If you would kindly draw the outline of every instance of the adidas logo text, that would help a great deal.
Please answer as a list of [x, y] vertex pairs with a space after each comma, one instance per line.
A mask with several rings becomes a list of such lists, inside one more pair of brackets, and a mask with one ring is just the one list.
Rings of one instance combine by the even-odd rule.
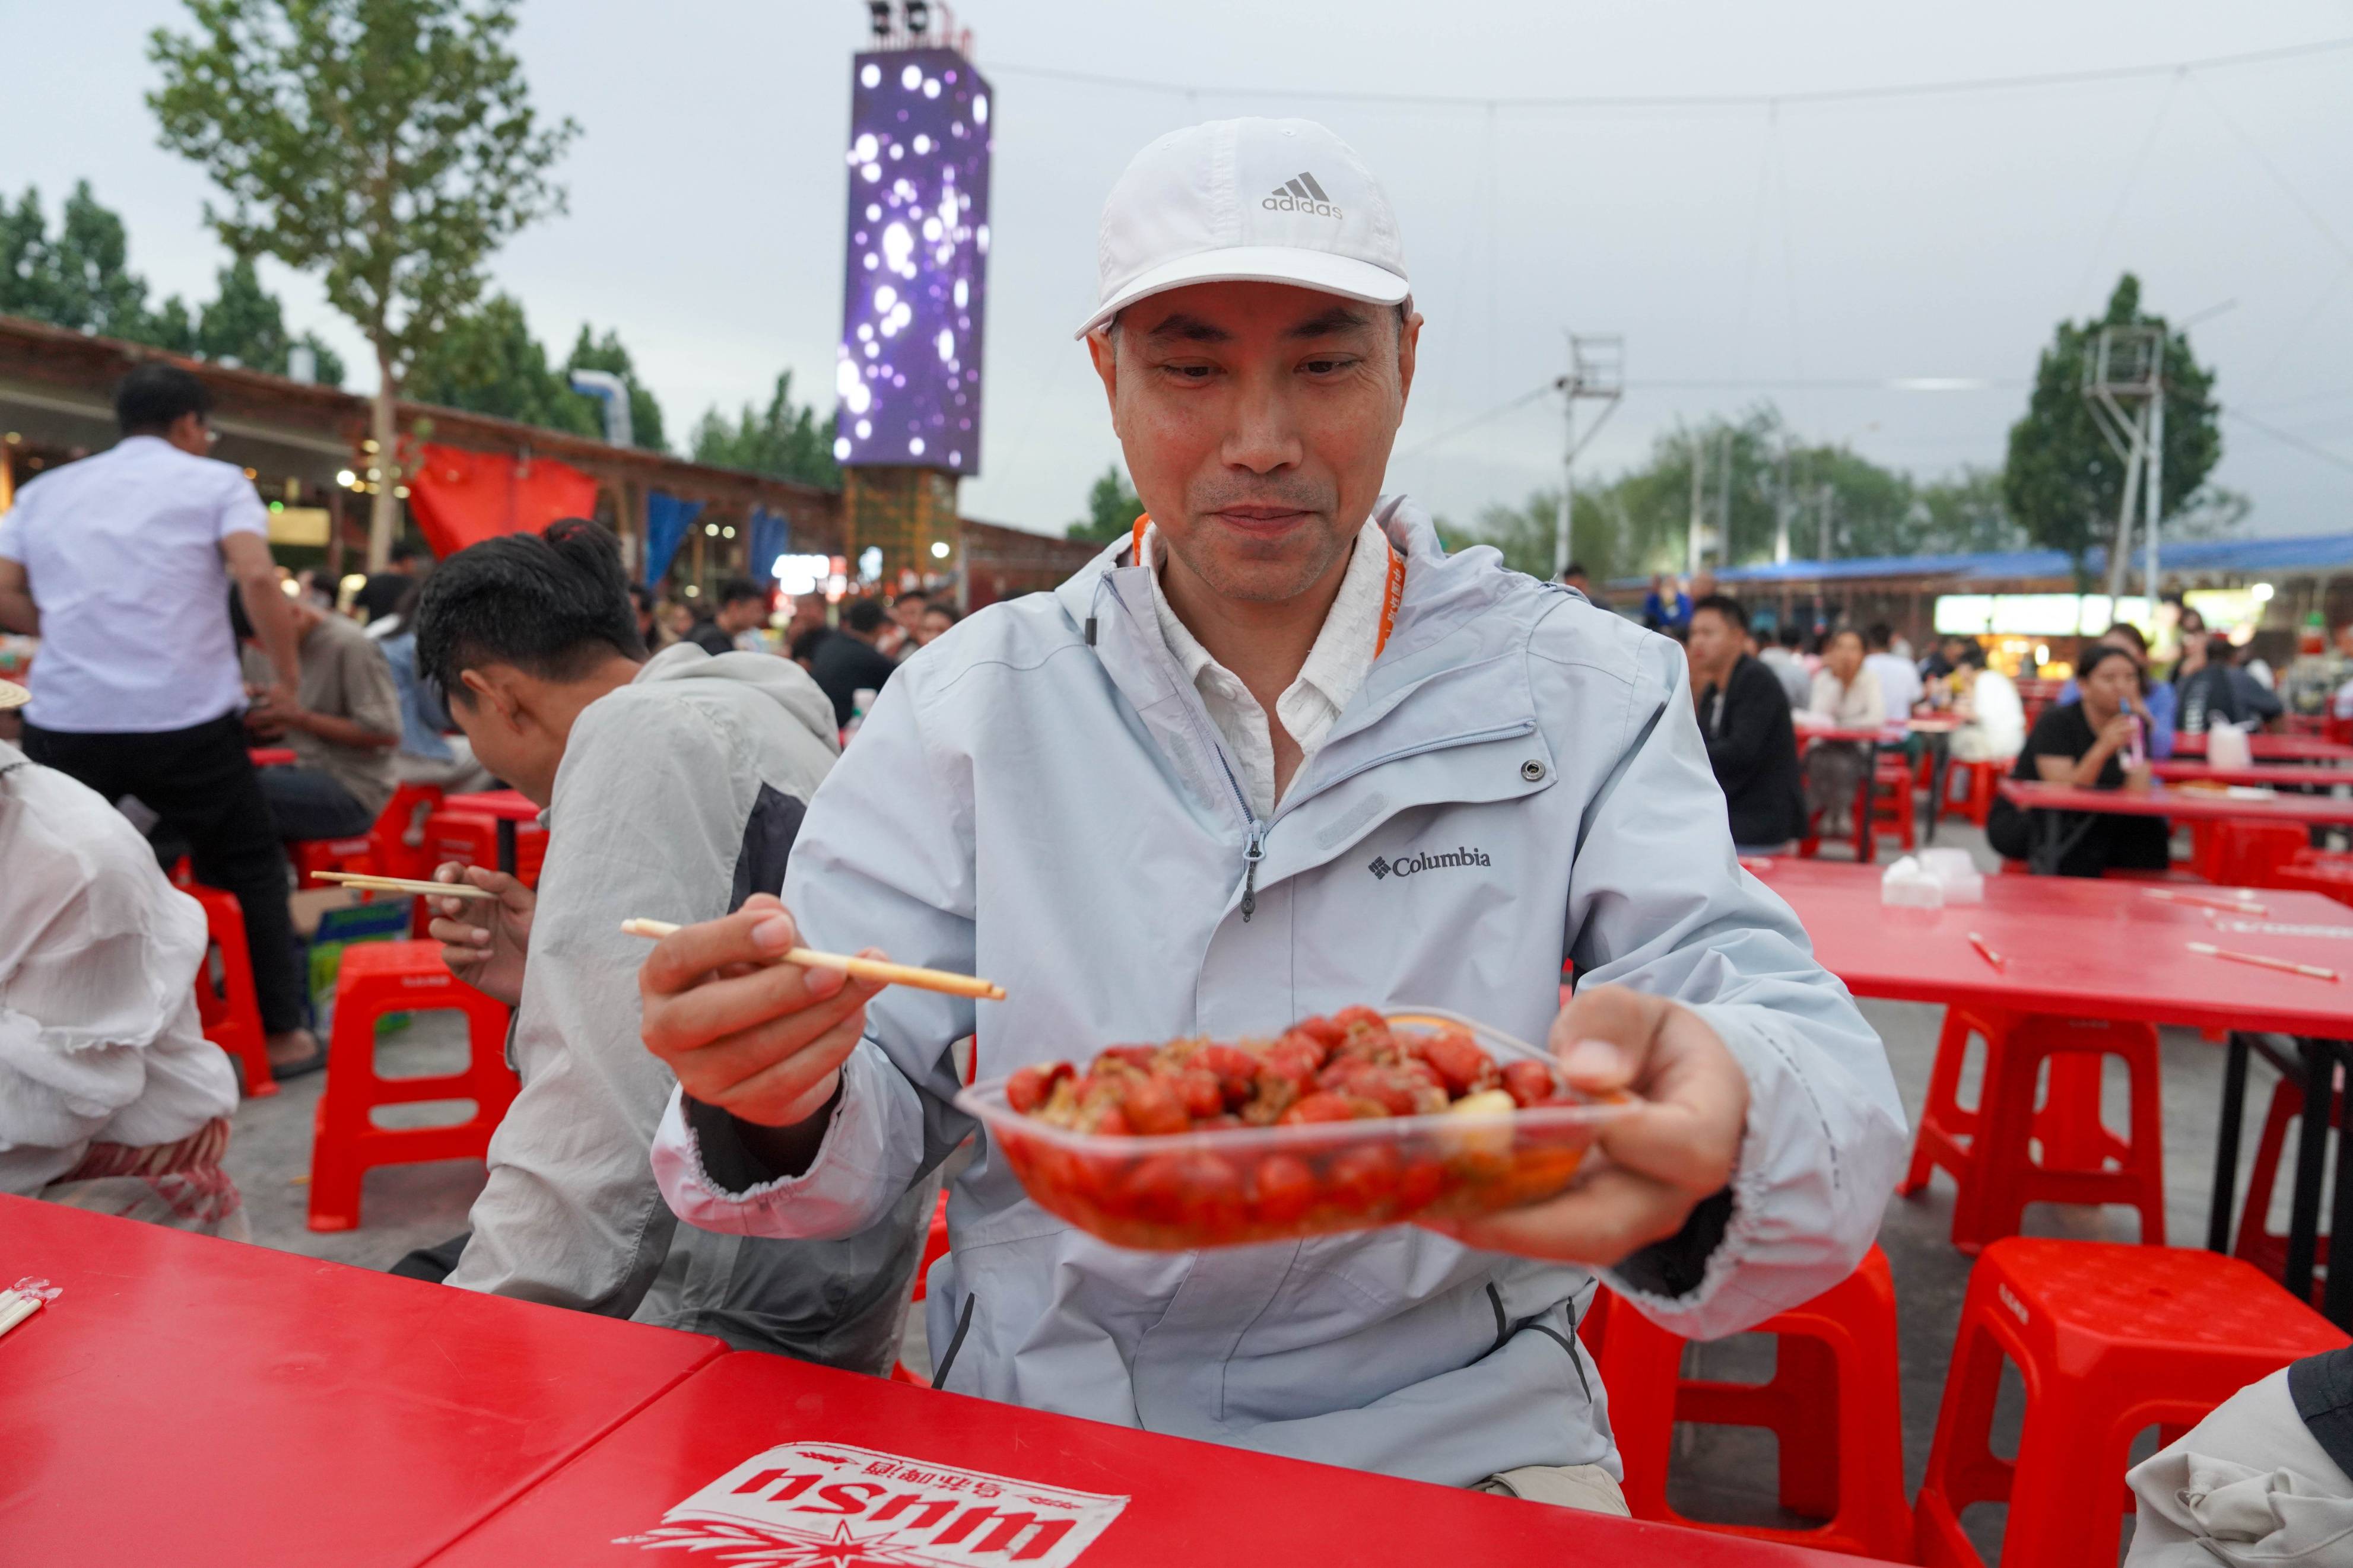
[[1271, 192], [1261, 203], [1262, 209], [1280, 211], [1296, 211], [1338, 219], [1344, 216], [1342, 209], [1331, 202], [1327, 195], [1311, 174], [1303, 171]]

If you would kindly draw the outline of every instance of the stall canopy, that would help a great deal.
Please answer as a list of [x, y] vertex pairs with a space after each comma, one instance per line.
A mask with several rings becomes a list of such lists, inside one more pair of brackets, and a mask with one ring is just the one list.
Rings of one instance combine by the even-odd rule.
[[647, 503], [647, 526], [644, 580], [649, 585], [659, 583], [666, 574], [675, 552], [705, 504], [702, 501], [688, 501], [659, 489], [649, 492]]
[[505, 533], [539, 530], [564, 517], [593, 517], [598, 484], [590, 476], [557, 461], [426, 444], [409, 482], [411, 510], [435, 557], [443, 559], [469, 545]]

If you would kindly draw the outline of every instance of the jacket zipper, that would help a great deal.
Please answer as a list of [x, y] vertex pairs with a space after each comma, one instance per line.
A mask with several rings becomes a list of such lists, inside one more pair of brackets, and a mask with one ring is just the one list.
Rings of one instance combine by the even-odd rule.
[[1218, 747], [1216, 752], [1246, 824], [1246, 837], [1244, 851], [1245, 877], [1240, 910], [1244, 923], [1250, 923], [1255, 908], [1255, 878], [1259, 864], [1264, 857], [1267, 825], [1261, 823], [1240, 788], [1222, 748]]

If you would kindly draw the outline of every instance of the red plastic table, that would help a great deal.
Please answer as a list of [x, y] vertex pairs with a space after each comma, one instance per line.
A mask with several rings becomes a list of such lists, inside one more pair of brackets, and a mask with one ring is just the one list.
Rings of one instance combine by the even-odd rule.
[[2172, 783], [2209, 781], [2230, 784], [2287, 786], [2305, 788], [2353, 785], [2353, 766], [2336, 767], [2317, 763], [2270, 763], [2257, 762], [2242, 767], [2223, 767], [2205, 761], [2175, 759], [2152, 762], [2151, 770], [2157, 778]]
[[42, 1276], [64, 1294], [0, 1339], [0, 1556], [10, 1563], [170, 1563], [178, 1568], [330, 1563], [347, 1568], [417, 1564], [725, 1349], [717, 1340], [491, 1297], [19, 1198], [0, 1198], [0, 1283]]
[[[1778, 858], [1749, 868], [1790, 905], [1812, 939], [1819, 960], [1859, 995], [1936, 1004], [1978, 1004], [2013, 1013], [2168, 1024], [2230, 1032], [2208, 1245], [2228, 1251], [2247, 1068], [2255, 1033], [2297, 1036], [2302, 1062], [2283, 1068], [2324, 1084], [2353, 1031], [2353, 911], [2317, 894], [2268, 889], [2249, 895], [2264, 912], [2248, 917], [2168, 900], [2162, 892], [2212, 897], [2221, 889], [2160, 888], [2127, 880], [1994, 875], [1985, 879], [1985, 902], [1929, 910], [1883, 907], [1874, 868]], [[2313, 1095], [2299, 1152], [2292, 1215], [2288, 1289], [2308, 1296], [2323, 1180], [2329, 1095]], [[2333, 969], [2348, 978], [2334, 983], [2189, 952], [2189, 941]], [[2325, 1311], [2341, 1326], [2353, 1325], [2353, 1269], [2333, 1270]], [[2353, 1158], [2336, 1163], [2336, 1212], [2353, 1214]], [[2005, 961], [1998, 969], [1968, 941], [1974, 931]]]
[[[2038, 873], [2054, 871], [2096, 815], [2158, 816], [2224, 835], [2250, 826], [2285, 826], [2293, 829], [2353, 824], [2353, 799], [2314, 794], [2238, 795], [2159, 784], [2147, 789], [2097, 789], [2067, 784], [2003, 779], [1998, 787], [2001, 797], [2022, 808], [2040, 808], [2030, 818], [2032, 832], [2030, 863]], [[2200, 840], [2199, 868], [2211, 878], [2269, 882], [2268, 868], [2278, 857], [2269, 841], [2241, 832], [2227, 842]], [[2304, 841], [2293, 831], [2283, 837], [2299, 847]]]
[[[2307, 735], [2256, 733], [2251, 737], [2252, 758], [2256, 762], [2353, 762], [2353, 746]], [[2173, 755], [2179, 759], [2203, 759], [2207, 750], [2207, 735], [2183, 733], [2176, 736]]]
[[495, 818], [500, 870], [512, 876], [517, 870], [517, 823], [537, 821], [543, 809], [516, 790], [501, 789], [453, 797], [446, 809]]
[[1826, 1568], [1855, 1560], [1275, 1458], [849, 1374], [772, 1356], [739, 1352], [711, 1363], [433, 1560], [434, 1568], [664, 1568], [673, 1563], [754, 1561], [871, 1568], [1023, 1563], [1048, 1568], [1198, 1568], [1206, 1562], [1258, 1564], [1621, 1562], [1669, 1568]]

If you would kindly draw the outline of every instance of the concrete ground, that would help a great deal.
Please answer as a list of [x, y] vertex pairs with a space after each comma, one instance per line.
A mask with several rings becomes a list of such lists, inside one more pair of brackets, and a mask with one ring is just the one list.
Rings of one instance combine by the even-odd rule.
[[[367, 1177], [362, 1229], [317, 1235], [304, 1227], [311, 1115], [324, 1078], [316, 1074], [240, 1107], [227, 1164], [245, 1193], [256, 1240], [275, 1247], [381, 1269], [411, 1249], [459, 1234], [484, 1175], [478, 1163], [456, 1162], [380, 1170]], [[1907, 1486], [1916, 1488], [1926, 1463], [1970, 1264], [1948, 1242], [1953, 1192], [1942, 1175], [1919, 1198], [1890, 1200], [1880, 1239], [1893, 1264], [1899, 1300]], [[2168, 1239], [2180, 1246], [2203, 1244], [2222, 1053], [2190, 1031], [2168, 1030], [2162, 1042]], [[1799, 1523], [1777, 1509], [1773, 1436], [1761, 1431], [1681, 1427], [1670, 1500], [1691, 1518], [1741, 1522]], [[1864, 1001], [1862, 1010], [1883, 1039], [1909, 1114], [1917, 1115], [1942, 1017], [1934, 1005]], [[447, 1071], [463, 1039], [457, 1015], [426, 1015], [380, 1046], [384, 1071]], [[2027, 1213], [2028, 1234], [2129, 1241], [2137, 1239], [2137, 1219], [2128, 1211], [2038, 1205]], [[1762, 1379], [1771, 1373], [1770, 1342], [1746, 1336], [1691, 1351], [1708, 1376]], [[2249, 1131], [2242, 1143], [2242, 1181], [2274, 1075], [2258, 1058], [2251, 1075]], [[1989, 1561], [1997, 1558], [2002, 1509], [1974, 1509], [1966, 1521]], [[1998, 864], [1975, 830], [1948, 822], [1938, 841], [1968, 847], [1987, 870]], [[2112, 1062], [2106, 1113], [2111, 1126], [2125, 1124], [2121, 1066]], [[2013, 1373], [2000, 1415], [2013, 1449], [2021, 1401]], [[911, 1314], [909, 1363], [925, 1367], [920, 1313]], [[2284, 1227], [2284, 1183], [2274, 1226]], [[2141, 1453], [2153, 1448], [2153, 1434], [2143, 1435]], [[409, 1108], [421, 1121], [432, 1109]]]

